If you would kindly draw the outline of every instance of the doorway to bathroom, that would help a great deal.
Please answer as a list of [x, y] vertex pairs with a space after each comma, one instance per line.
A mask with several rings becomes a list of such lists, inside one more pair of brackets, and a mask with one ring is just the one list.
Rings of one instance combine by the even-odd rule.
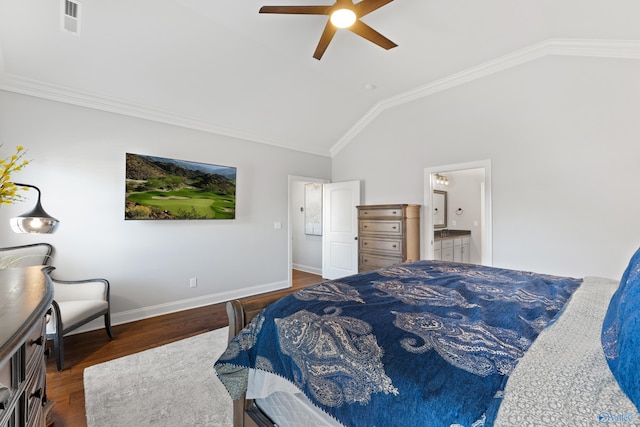
[[[456, 235], [468, 231], [469, 241], [469, 247], [468, 262], [476, 264], [492, 265], [492, 237], [491, 226], [492, 222], [491, 203], [491, 160], [486, 160], [424, 168], [424, 199], [425, 213], [423, 223], [423, 258], [428, 259], [440, 259], [439, 254], [434, 247], [435, 239], [434, 231], [440, 236]], [[441, 206], [443, 195], [446, 195], [446, 206]]]

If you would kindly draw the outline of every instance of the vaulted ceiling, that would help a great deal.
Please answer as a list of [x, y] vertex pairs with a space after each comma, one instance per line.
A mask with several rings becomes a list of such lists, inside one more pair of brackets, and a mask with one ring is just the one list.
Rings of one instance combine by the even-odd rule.
[[79, 31], [76, 35], [61, 28], [64, 0], [0, 0], [0, 88], [108, 111], [112, 111], [327, 156], [344, 144], [381, 110], [449, 86], [543, 56], [556, 54], [640, 57], [640, 3], [636, 0], [396, 0], [364, 17], [363, 21], [399, 45], [386, 51], [346, 30], [339, 30], [320, 61], [311, 57], [328, 18], [314, 15], [266, 15], [257, 13], [262, 5], [332, 5], [330, 0], [79, 0]]

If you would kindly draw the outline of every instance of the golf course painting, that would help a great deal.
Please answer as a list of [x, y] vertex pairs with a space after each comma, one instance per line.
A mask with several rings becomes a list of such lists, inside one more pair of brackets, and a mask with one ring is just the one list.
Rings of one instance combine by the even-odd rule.
[[174, 219], [178, 220], [199, 219], [235, 219], [236, 191], [236, 167], [231, 167], [136, 154], [126, 153], [126, 185], [125, 220]]

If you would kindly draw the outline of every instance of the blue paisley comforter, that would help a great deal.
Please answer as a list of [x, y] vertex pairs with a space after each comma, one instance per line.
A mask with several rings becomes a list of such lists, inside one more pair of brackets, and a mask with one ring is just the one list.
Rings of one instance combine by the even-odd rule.
[[307, 395], [312, 402], [346, 426], [491, 426], [495, 418], [509, 374], [541, 331], [557, 318], [582, 280], [481, 266], [433, 261], [419, 261], [317, 284], [292, 294], [269, 306], [231, 341], [226, 351], [215, 364], [216, 372], [235, 400], [246, 390], [248, 368], [260, 369], [285, 377]]

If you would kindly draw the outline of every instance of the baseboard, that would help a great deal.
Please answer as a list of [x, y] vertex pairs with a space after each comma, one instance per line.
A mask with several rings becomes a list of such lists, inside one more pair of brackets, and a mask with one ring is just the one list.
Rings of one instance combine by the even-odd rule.
[[[236, 290], [213, 294], [192, 298], [151, 306], [111, 314], [111, 320], [112, 326], [141, 320], [153, 317], [220, 303], [240, 298], [289, 288], [290, 284], [286, 281], [280, 281]], [[105, 325], [101, 317], [75, 330], [68, 335], [71, 335], [96, 330], [103, 329]]]
[[293, 263], [292, 266], [293, 269], [309, 273], [318, 275], [322, 275], [322, 269], [320, 268]]

